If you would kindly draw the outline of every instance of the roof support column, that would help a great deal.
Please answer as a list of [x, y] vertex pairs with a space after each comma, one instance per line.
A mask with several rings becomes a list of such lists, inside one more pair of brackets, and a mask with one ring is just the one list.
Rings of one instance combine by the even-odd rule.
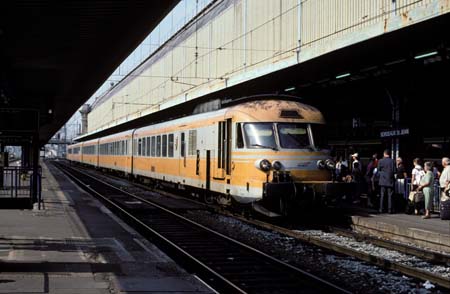
[[32, 173], [31, 200], [31, 204], [33, 205], [39, 202], [39, 209], [40, 207], [40, 199], [38, 199], [40, 187], [39, 165], [39, 135], [40, 134], [36, 133], [33, 137], [32, 144]]

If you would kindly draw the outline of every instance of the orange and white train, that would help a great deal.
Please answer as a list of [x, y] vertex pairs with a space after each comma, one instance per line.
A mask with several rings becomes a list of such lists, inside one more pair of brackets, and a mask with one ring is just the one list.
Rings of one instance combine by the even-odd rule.
[[259, 211], [270, 215], [274, 212], [285, 215], [296, 204], [306, 203], [312, 199], [336, 193], [342, 183], [335, 183], [332, 179], [334, 164], [329, 158], [328, 150], [323, 146], [325, 121], [320, 111], [313, 107], [285, 97], [271, 96], [237, 103], [212, 111], [197, 114], [122, 132], [69, 146], [67, 156], [68, 160], [82, 163], [104, 169], [115, 170], [142, 180], [155, 182], [184, 190], [191, 190], [193, 194], [201, 196], [208, 201], [214, 201], [223, 205], [241, 204], [250, 205]]

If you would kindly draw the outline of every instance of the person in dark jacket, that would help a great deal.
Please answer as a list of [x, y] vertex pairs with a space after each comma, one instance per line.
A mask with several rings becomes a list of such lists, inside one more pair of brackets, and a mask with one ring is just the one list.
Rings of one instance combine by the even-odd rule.
[[392, 197], [394, 190], [394, 185], [395, 181], [394, 176], [396, 172], [396, 169], [394, 160], [390, 158], [390, 150], [384, 150], [384, 157], [378, 163], [379, 180], [379, 184], [381, 191], [380, 206], [379, 210], [382, 214], [384, 206], [383, 204], [384, 202], [384, 196], [387, 195], [388, 197], [388, 212], [393, 214], [392, 203]]

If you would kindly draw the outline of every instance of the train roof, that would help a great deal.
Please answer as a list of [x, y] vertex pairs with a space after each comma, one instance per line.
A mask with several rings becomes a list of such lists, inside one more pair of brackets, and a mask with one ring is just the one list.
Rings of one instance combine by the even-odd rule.
[[184, 117], [165, 122], [147, 126], [135, 129], [135, 135], [144, 135], [153, 130], [155, 125], [157, 125], [159, 130], [164, 132], [164, 129], [171, 129], [175, 126], [182, 128], [187, 126], [196, 127], [200, 125], [204, 125], [206, 121], [216, 118], [222, 119], [233, 118], [237, 121], [246, 122], [298, 122], [324, 124], [325, 122], [323, 115], [317, 108], [297, 101], [272, 99], [267, 99], [263, 100], [259, 100], [243, 102], [232, 106], [213, 111], [205, 112]]
[[317, 108], [297, 101], [273, 99], [269, 99], [267, 100], [260, 100], [245, 102], [228, 108], [227, 111], [226, 116], [232, 116], [237, 120], [244, 121], [279, 122], [281, 121], [286, 122], [303, 122], [324, 124], [325, 120], [321, 112]]

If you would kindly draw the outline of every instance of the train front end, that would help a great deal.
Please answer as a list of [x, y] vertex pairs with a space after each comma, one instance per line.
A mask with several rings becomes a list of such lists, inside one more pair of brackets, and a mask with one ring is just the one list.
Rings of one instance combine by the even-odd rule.
[[261, 185], [261, 198], [253, 203], [254, 208], [262, 212], [274, 212], [284, 215], [302, 208], [309, 207], [315, 203], [321, 203], [340, 196], [345, 190], [345, 184], [336, 182], [334, 178], [335, 164], [329, 155], [329, 151], [326, 147], [325, 121], [321, 113], [314, 107], [294, 101], [289, 101], [267, 100], [269, 101], [256, 101], [243, 106], [242, 112], [246, 113], [245, 122], [238, 123], [237, 133], [242, 135], [242, 145], [245, 151], [241, 157], [245, 156], [251, 165], [246, 167], [247, 181], [260, 182], [256, 185]]

